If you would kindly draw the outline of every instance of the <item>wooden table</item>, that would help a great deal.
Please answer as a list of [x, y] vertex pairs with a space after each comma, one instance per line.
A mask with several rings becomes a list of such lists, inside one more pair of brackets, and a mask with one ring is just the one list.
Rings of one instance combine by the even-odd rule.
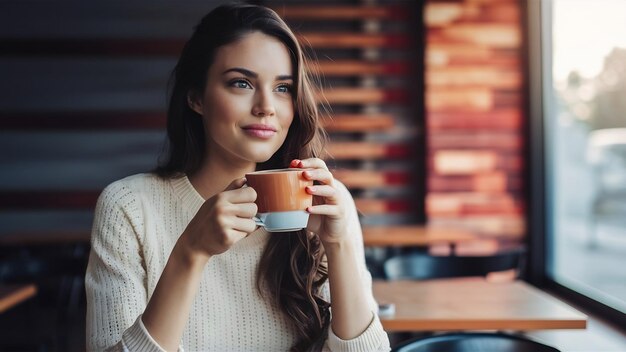
[[[423, 247], [432, 245], [443, 244], [453, 245], [458, 243], [475, 241], [478, 237], [470, 231], [459, 229], [445, 228], [417, 225], [411, 225], [407, 226], [363, 226], [364, 245], [372, 247], [377, 246], [412, 246]], [[5, 246], [28, 245], [44, 245], [74, 243], [78, 243], [89, 244], [91, 234], [87, 231], [67, 231], [47, 232], [43, 231], [41, 232], [35, 232], [13, 233], [0, 236], [0, 245]]]
[[0, 313], [1, 313], [22, 302], [32, 297], [36, 294], [37, 290], [35, 284], [17, 285], [6, 285], [2, 284], [0, 287]]
[[372, 247], [377, 246], [414, 246], [423, 247], [432, 245], [443, 244], [453, 245], [463, 242], [475, 241], [478, 237], [471, 232], [464, 230], [458, 229], [413, 225], [415, 226], [363, 226], [364, 245]]
[[587, 319], [585, 315], [552, 296], [521, 281], [498, 283], [487, 282], [482, 278], [463, 278], [420, 281], [375, 281], [373, 285], [374, 296], [379, 303], [395, 303], [395, 314], [387, 317], [381, 316], [381, 321], [387, 332], [409, 331], [484, 330], [530, 330], [553, 329], [585, 329]]

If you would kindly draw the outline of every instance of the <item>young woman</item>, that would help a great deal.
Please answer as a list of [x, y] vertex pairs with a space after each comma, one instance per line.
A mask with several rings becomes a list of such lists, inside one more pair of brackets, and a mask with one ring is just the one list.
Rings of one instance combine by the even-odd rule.
[[[220, 6], [204, 17], [185, 47], [174, 72], [167, 127], [169, 146], [165, 161], [154, 173], [135, 175], [108, 185], [99, 198], [93, 227], [92, 248], [86, 281], [88, 303], [87, 324], [88, 350], [143, 351], [389, 351], [389, 340], [379, 321], [371, 291], [371, 278], [364, 264], [362, 235], [353, 200], [345, 187], [334, 178], [320, 158], [323, 133], [319, 126], [317, 106], [305, 68], [305, 60], [294, 34], [274, 12], [264, 7], [240, 4]], [[245, 185], [244, 174], [255, 170], [286, 167], [308, 168], [305, 176], [317, 182], [306, 190], [316, 198], [315, 205], [306, 209], [312, 216], [307, 229], [295, 232], [271, 234], [254, 224], [256, 191]]]

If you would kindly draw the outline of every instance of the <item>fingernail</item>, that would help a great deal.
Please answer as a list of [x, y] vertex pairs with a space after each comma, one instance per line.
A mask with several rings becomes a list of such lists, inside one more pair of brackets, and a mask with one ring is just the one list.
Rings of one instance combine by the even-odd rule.
[[307, 192], [312, 193], [314, 193], [314, 191], [311, 187], [307, 186], [306, 187]]
[[296, 160], [292, 160], [291, 165], [296, 166], [298, 166], [300, 162], [300, 160], [294, 159]]
[[303, 165], [302, 161], [298, 161], [297, 166], [299, 167], [303, 167]]

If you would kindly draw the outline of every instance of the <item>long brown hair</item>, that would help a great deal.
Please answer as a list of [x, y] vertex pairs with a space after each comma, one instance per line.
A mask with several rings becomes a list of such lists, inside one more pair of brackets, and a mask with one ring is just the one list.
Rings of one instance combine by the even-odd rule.
[[[170, 97], [167, 119], [168, 147], [164, 154], [164, 159], [154, 172], [161, 177], [169, 178], [184, 174], [190, 175], [199, 170], [205, 155], [206, 141], [202, 121], [188, 105], [188, 95], [203, 93], [208, 71], [219, 48], [233, 42], [254, 31], [258, 31], [276, 38], [286, 46], [291, 58], [296, 89], [293, 96], [295, 115], [284, 143], [270, 159], [257, 165], [257, 170], [286, 167], [291, 160], [321, 156], [326, 136], [318, 121], [320, 113], [315, 97], [315, 86], [307, 72], [307, 59], [295, 36], [283, 20], [273, 11], [265, 7], [239, 3], [219, 6], [204, 17], [183, 49], [170, 81]], [[327, 279], [327, 270], [323, 248], [317, 236], [302, 230], [279, 236], [271, 236], [264, 250], [257, 272], [257, 288], [263, 297], [273, 301], [293, 324], [299, 336], [291, 351], [320, 351], [326, 339], [330, 320], [329, 303], [322, 298], [321, 288]]]

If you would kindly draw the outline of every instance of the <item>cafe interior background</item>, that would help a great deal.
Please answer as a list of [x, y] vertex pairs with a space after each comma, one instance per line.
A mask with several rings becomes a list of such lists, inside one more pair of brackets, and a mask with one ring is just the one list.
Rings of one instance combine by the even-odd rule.
[[[386, 280], [385, 260], [416, 251], [438, 256], [486, 256], [523, 247], [523, 259], [515, 273], [522, 279], [555, 296], [588, 315], [587, 329], [525, 332], [530, 336], [565, 351], [626, 351], [626, 165], [626, 0], [441, 0], [295, 1], [258, 1], [277, 10], [311, 47], [308, 52], [319, 59], [322, 93], [333, 118], [323, 119], [330, 136], [327, 161], [337, 178], [351, 190], [361, 214], [368, 266], [376, 280]], [[167, 80], [182, 44], [202, 15], [221, 2], [213, 1], [52, 1], [0, 1], [0, 234], [0, 281], [3, 294], [16, 285], [29, 286], [29, 298], [14, 306], [0, 306], [0, 351], [84, 351], [84, 276], [94, 204], [101, 189], [112, 181], [154, 168], [163, 146]]]

